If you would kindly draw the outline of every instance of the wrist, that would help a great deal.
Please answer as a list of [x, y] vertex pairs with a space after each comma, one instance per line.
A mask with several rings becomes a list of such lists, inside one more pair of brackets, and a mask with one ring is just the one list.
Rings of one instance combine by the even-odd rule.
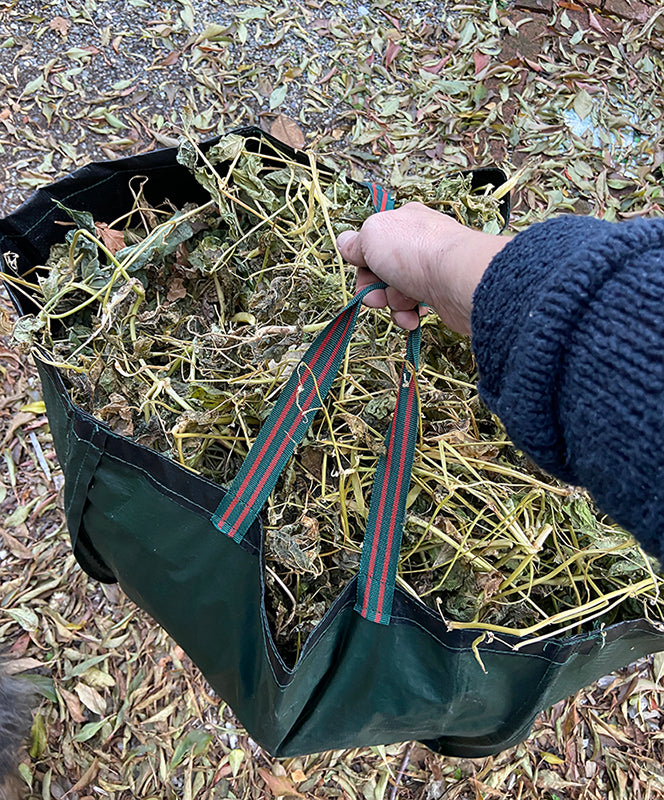
[[469, 335], [471, 331], [470, 323], [473, 304], [473, 295], [492, 259], [507, 245], [511, 237], [507, 236], [488, 234], [470, 229], [456, 222], [456, 228], [452, 230], [448, 229], [430, 255], [427, 268], [431, 290], [432, 304], [444, 323], [457, 332]]

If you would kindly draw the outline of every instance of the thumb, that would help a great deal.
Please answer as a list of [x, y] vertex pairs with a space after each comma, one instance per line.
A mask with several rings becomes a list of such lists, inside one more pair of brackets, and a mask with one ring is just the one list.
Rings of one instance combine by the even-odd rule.
[[348, 230], [342, 232], [337, 238], [337, 246], [342, 257], [348, 262], [358, 267], [367, 267], [360, 245], [360, 237], [359, 232]]

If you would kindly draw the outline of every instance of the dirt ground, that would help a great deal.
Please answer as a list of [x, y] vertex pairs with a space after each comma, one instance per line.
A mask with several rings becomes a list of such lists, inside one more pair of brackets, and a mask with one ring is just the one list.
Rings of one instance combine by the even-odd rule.
[[[513, 231], [556, 212], [573, 211], [617, 219], [662, 212], [661, 167], [664, 158], [661, 79], [664, 12], [659, 3], [622, 0], [517, 0], [516, 4], [365, 1], [230, 5], [212, 0], [50, 0], [0, 0], [0, 213], [9, 214], [37, 188], [92, 160], [123, 156], [173, 144], [183, 128], [204, 139], [242, 124], [257, 124], [298, 146], [309, 145], [356, 177], [377, 176], [392, 186], [436, 163], [456, 168], [497, 162], [518, 179], [514, 197]], [[629, 666], [541, 714], [528, 741], [496, 757], [474, 760], [441, 758], [417, 743], [326, 753], [299, 759], [273, 760], [254, 743], [180, 648], [114, 586], [103, 586], [86, 577], [72, 557], [63, 512], [63, 481], [53, 450], [35, 370], [10, 342], [14, 314], [4, 294], [0, 302], [0, 640], [18, 674], [28, 675], [38, 694], [30, 747], [20, 770], [28, 798], [187, 798], [236, 799], [290, 796], [376, 800], [664, 798], [662, 713], [664, 660], [658, 655]]]

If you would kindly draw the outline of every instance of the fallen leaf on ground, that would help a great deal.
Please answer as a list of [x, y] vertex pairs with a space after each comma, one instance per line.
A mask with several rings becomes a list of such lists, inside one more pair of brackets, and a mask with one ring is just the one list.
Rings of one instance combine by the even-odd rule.
[[79, 723], [85, 722], [86, 718], [83, 712], [79, 698], [73, 693], [66, 690], [61, 687], [57, 690], [66, 705], [71, 717], [74, 722]]
[[70, 19], [59, 16], [55, 16], [49, 23], [49, 28], [65, 37], [68, 33], [72, 23]]
[[264, 768], [258, 768], [258, 772], [261, 777], [267, 786], [272, 795], [276, 797], [283, 796], [293, 796], [303, 798], [306, 796], [296, 790], [295, 786], [288, 778], [275, 776], [268, 770]]
[[285, 115], [279, 115], [272, 124], [270, 131], [271, 134], [281, 141], [297, 149], [304, 149], [305, 141], [304, 134], [297, 122]]

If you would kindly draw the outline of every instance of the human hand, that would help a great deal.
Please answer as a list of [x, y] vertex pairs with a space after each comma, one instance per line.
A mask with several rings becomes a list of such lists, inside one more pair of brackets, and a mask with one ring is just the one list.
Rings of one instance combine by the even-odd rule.
[[395, 324], [408, 330], [416, 329], [420, 313], [419, 303], [423, 303], [433, 307], [447, 326], [460, 333], [469, 334], [473, 292], [494, 255], [506, 245], [510, 238], [482, 233], [463, 226], [450, 217], [418, 203], [409, 203], [397, 209], [373, 215], [366, 220], [359, 232], [345, 231], [337, 238], [337, 245], [343, 258], [358, 268], [357, 291], [379, 281], [387, 283], [387, 289], [370, 292], [363, 301], [367, 306], [380, 308], [389, 307]]

